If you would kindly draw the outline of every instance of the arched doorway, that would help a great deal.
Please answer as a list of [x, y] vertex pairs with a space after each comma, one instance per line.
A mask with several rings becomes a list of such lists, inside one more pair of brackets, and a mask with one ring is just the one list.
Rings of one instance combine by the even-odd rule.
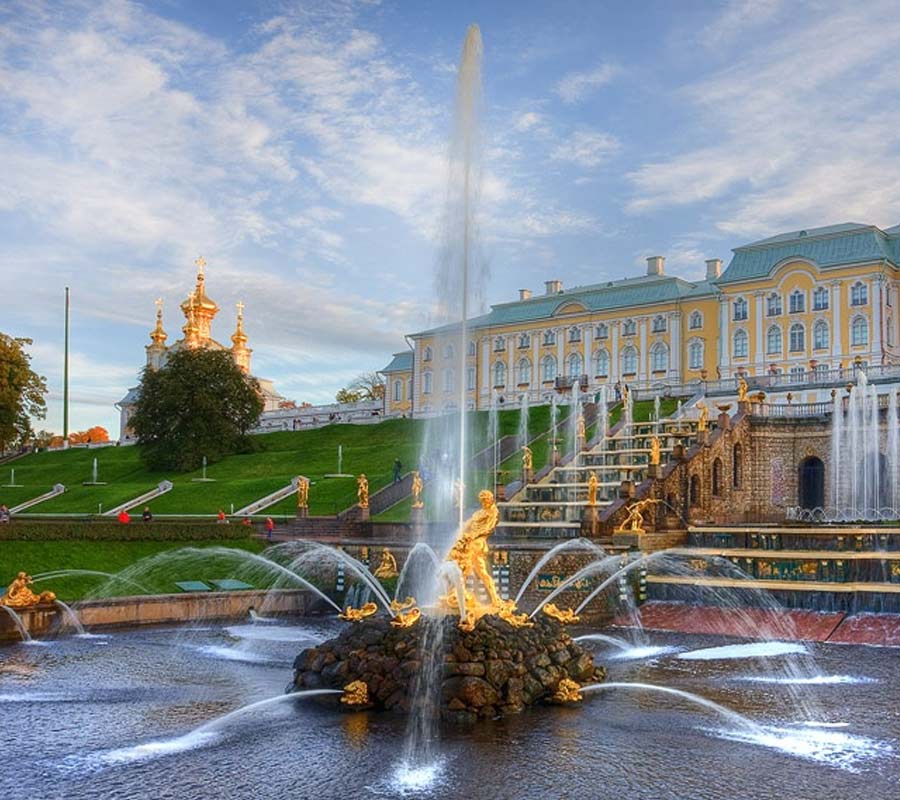
[[805, 509], [824, 508], [825, 500], [824, 490], [825, 486], [824, 465], [822, 460], [815, 456], [811, 456], [801, 461], [799, 469], [799, 505]]

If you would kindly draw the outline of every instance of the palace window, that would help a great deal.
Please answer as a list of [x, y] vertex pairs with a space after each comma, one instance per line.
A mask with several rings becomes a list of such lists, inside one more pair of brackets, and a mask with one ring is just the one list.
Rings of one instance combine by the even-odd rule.
[[518, 348], [522, 349], [530, 347], [531, 343], [531, 339], [530, 335], [526, 333], [521, 333], [518, 338]]
[[609, 329], [607, 323], [599, 323], [596, 328], [596, 337], [599, 339], [607, 339], [609, 336]]
[[803, 325], [799, 323], [791, 325], [789, 332], [789, 350], [794, 353], [805, 351], [805, 329]]
[[423, 394], [431, 394], [433, 387], [433, 375], [431, 371], [427, 371], [423, 373]]
[[432, 361], [433, 357], [433, 352], [431, 347], [427, 346], [424, 350], [423, 355], [423, 361], [428, 362]]
[[473, 367], [468, 367], [466, 372], [467, 376], [467, 390], [471, 391], [475, 390], [476, 386], [476, 369]]
[[766, 302], [767, 316], [771, 317], [781, 315], [783, 311], [782, 298], [780, 294], [773, 292], [767, 298]]
[[749, 338], [747, 333], [744, 329], [740, 329], [735, 332], [733, 339], [733, 354], [735, 358], [744, 358], [748, 357], [749, 343]]
[[654, 372], [664, 372], [668, 370], [668, 357], [669, 355], [668, 348], [663, 342], [658, 342], [652, 347], [650, 352], [651, 358], [651, 370]]
[[568, 341], [571, 343], [580, 342], [582, 337], [581, 336], [581, 329], [577, 327], [573, 327], [569, 329]]
[[557, 363], [555, 358], [551, 355], [546, 355], [541, 362], [542, 382], [551, 382], [555, 380], [557, 376]]
[[800, 365], [795, 365], [790, 368], [789, 374], [793, 380], [798, 381], [802, 380], [804, 378], [806, 371], [804, 366]]
[[454, 370], [449, 368], [444, 370], [443, 375], [443, 389], [446, 394], [454, 391]]
[[688, 350], [688, 363], [689, 369], [696, 370], [702, 369], [704, 361], [704, 350], [705, 348], [703, 340], [695, 339], [689, 343]]
[[851, 344], [854, 346], [866, 346], [869, 342], [869, 333], [868, 322], [863, 316], [858, 316], [854, 318], [851, 327]]
[[543, 345], [546, 346], [554, 345], [556, 342], [556, 332], [552, 330], [548, 330], [543, 333]]
[[819, 286], [813, 291], [813, 310], [818, 311], [827, 310], [829, 307], [829, 293], [827, 288]]
[[827, 349], [829, 346], [829, 338], [830, 340], [828, 323], [824, 320], [818, 320], [814, 326], [814, 349], [819, 350]]
[[733, 321], [743, 321], [748, 319], [748, 304], [745, 298], [738, 298], [733, 301]]
[[703, 323], [703, 317], [701, 312], [695, 310], [690, 314], [689, 319], [689, 330], [697, 330], [702, 329]]
[[452, 344], [447, 344], [444, 349], [444, 360], [453, 360], [455, 353], [455, 349]]
[[828, 379], [828, 375], [830, 368], [827, 363], [820, 363], [815, 366], [814, 371], [818, 379], [823, 381]]
[[494, 365], [493, 372], [493, 384], [495, 388], [503, 388], [506, 384], [507, 369], [505, 362], [499, 361]]
[[789, 297], [789, 313], [801, 313], [805, 312], [805, 294], [800, 290], [794, 290]]
[[494, 343], [494, 352], [502, 352], [506, 350], [506, 338], [501, 336], [495, 338]]
[[623, 327], [623, 336], [631, 336], [636, 335], [636, 323], [634, 319], [629, 319], [624, 322]]
[[403, 385], [402, 380], [395, 380], [393, 383], [393, 402], [398, 403], [402, 401]]
[[609, 352], [605, 349], [600, 349], [595, 355], [595, 374], [600, 377], [605, 377], [609, 376], [610, 358]]
[[856, 282], [851, 288], [851, 306], [860, 306], [868, 304], [868, 290], [866, 285], [861, 282]]
[[467, 348], [467, 355], [470, 357], [475, 357], [477, 352], [476, 345], [475, 341], [469, 341]]
[[666, 318], [660, 315], [654, 318], [652, 324], [652, 329], [651, 329], [653, 333], [662, 333], [666, 331]]
[[517, 367], [517, 383], [520, 385], [530, 385], [531, 381], [531, 361], [525, 357], [519, 360]]
[[782, 350], [782, 333], [780, 328], [776, 325], [772, 325], [767, 332], [766, 354], [781, 354]]
[[621, 356], [622, 360], [622, 373], [625, 375], [633, 375], [637, 373], [638, 355], [637, 350], [633, 347], [629, 346], [624, 349]]
[[571, 353], [568, 357], [566, 362], [567, 372], [567, 376], [571, 378], [579, 378], [584, 372], [584, 363], [581, 354], [577, 353]]

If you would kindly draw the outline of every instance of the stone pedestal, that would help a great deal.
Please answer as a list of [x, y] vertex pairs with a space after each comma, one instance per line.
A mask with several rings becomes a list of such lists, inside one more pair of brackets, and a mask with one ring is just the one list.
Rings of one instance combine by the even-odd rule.
[[505, 501], [506, 499], [505, 488], [505, 484], [501, 481], [497, 482], [497, 487], [495, 500], [498, 502]]
[[424, 506], [418, 506], [420, 507], [413, 506], [411, 510], [411, 516], [410, 518], [412, 523], [417, 525], [423, 523], [425, 520], [425, 510]]
[[660, 465], [651, 464], [648, 465], [647, 474], [649, 478], [655, 479], [659, 477], [660, 473]]
[[678, 443], [673, 446], [672, 458], [680, 461], [685, 459], [685, 449], [683, 443]]
[[358, 513], [357, 518], [362, 521], [368, 521], [370, 518], [370, 510], [368, 506], [364, 507], [358, 507], [357, 510]]
[[738, 401], [737, 408], [740, 413], [746, 414], [750, 413], [751, 403], [749, 399], [748, 400]]
[[588, 506], [586, 515], [590, 530], [590, 534], [593, 539], [599, 537], [600, 530], [599, 519], [599, 508], [596, 506]]
[[582, 453], [586, 448], [586, 438], [579, 436], [576, 443], [577, 451]]
[[533, 476], [533, 469], [523, 469], [523, 484], [528, 484], [532, 482]]
[[720, 430], [729, 430], [731, 426], [731, 419], [730, 415], [726, 412], [721, 412], [718, 417], [717, 423]]
[[629, 480], [623, 480], [621, 483], [618, 494], [621, 499], [629, 499], [635, 496], [635, 486], [633, 481]]
[[309, 511], [308, 507], [297, 507], [296, 513], [297, 519], [306, 519], [309, 515]]
[[554, 448], [553, 453], [552, 462], [553, 460], [553, 466], [556, 467], [560, 466], [561, 462], [561, 454], [558, 448]]
[[709, 433], [708, 429], [703, 431], [698, 431], [697, 435], [697, 439], [698, 443], [704, 446], [708, 445], [709, 441]]

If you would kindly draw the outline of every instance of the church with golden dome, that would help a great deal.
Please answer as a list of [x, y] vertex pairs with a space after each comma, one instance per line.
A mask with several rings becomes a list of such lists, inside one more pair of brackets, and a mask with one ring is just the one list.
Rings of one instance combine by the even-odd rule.
[[[220, 310], [217, 303], [209, 297], [206, 291], [205, 260], [199, 257], [195, 262], [197, 267], [196, 285], [180, 306], [185, 322], [181, 329], [184, 336], [167, 346], [168, 335], [163, 326], [163, 303], [160, 298], [156, 302], [157, 307], [155, 327], [150, 334], [151, 344], [146, 346], [146, 366], [157, 370], [166, 364], [169, 354], [184, 349], [210, 349], [230, 352], [235, 363], [245, 374], [251, 375], [251, 360], [252, 350], [248, 346], [248, 339], [243, 327], [243, 302], [236, 303], [237, 314], [235, 329], [231, 337], [231, 346], [227, 347], [212, 337], [212, 322]], [[139, 387], [132, 387], [116, 406], [120, 412], [120, 442], [134, 442], [134, 436], [128, 424], [137, 400]], [[272, 381], [254, 376], [258, 383], [264, 404], [263, 414], [282, 408], [286, 401], [274, 388]]]

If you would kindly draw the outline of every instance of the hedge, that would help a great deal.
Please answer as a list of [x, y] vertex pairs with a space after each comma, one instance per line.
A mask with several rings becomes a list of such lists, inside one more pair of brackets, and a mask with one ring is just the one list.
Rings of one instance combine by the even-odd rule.
[[0, 541], [37, 541], [70, 540], [119, 541], [196, 541], [244, 539], [256, 532], [256, 528], [234, 523], [229, 524], [156, 521], [146, 523], [140, 520], [124, 525], [116, 521], [48, 520], [44, 521], [24, 520], [16, 520], [7, 524], [0, 524]]

